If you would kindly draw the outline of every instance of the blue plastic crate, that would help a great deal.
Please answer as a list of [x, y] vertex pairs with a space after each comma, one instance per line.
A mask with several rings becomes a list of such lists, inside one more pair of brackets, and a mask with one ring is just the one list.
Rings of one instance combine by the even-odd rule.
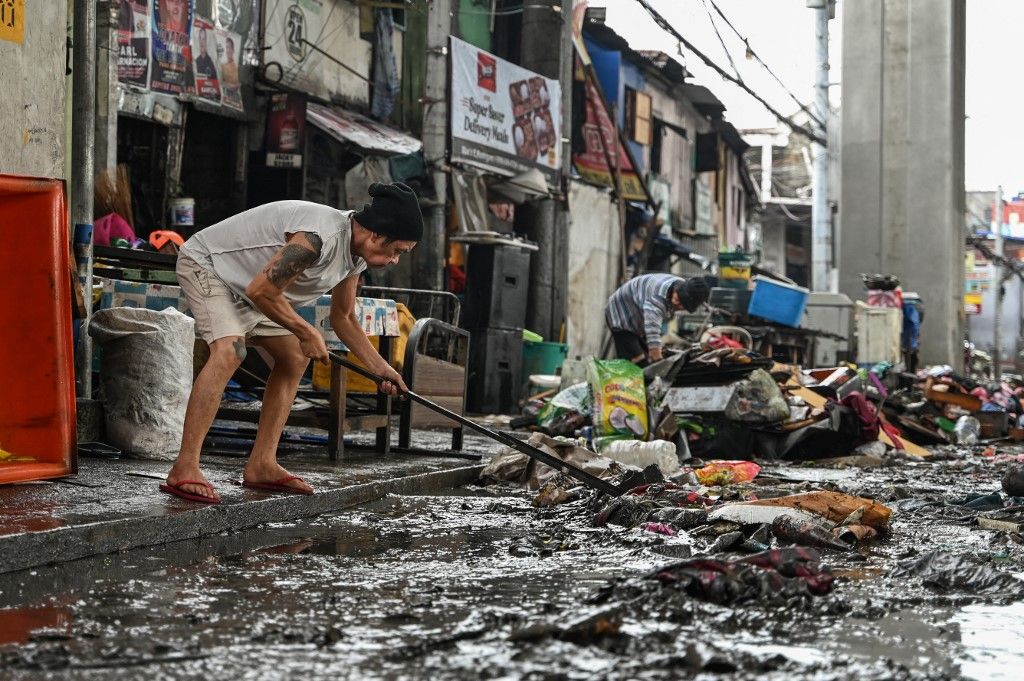
[[749, 303], [748, 314], [780, 324], [793, 327], [800, 326], [809, 294], [808, 289], [780, 282], [761, 276], [754, 276], [755, 287]]

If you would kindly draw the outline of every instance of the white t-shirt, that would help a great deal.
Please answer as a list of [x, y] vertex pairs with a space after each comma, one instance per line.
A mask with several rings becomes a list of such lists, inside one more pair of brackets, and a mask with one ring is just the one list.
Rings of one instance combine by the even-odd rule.
[[246, 300], [245, 289], [255, 276], [263, 270], [271, 259], [286, 242], [286, 236], [299, 232], [315, 233], [322, 241], [321, 256], [301, 274], [282, 294], [293, 307], [308, 304], [333, 289], [338, 283], [365, 270], [367, 266], [363, 258], [353, 258], [350, 249], [352, 232], [351, 221], [352, 211], [341, 211], [328, 206], [305, 201], [289, 200], [270, 203], [250, 209], [203, 229], [186, 241], [180, 251], [217, 276], [235, 293]]

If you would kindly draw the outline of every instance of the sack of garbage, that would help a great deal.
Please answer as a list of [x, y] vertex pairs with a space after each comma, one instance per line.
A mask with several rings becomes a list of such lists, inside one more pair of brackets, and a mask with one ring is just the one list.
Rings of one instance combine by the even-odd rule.
[[762, 369], [756, 369], [747, 378], [739, 382], [736, 390], [725, 411], [725, 417], [730, 420], [753, 425], [765, 425], [779, 423], [788, 420], [790, 415], [789, 406], [780, 388], [770, 374]]
[[648, 417], [643, 369], [627, 360], [616, 359], [612, 360], [592, 360], [588, 367], [588, 378], [593, 400], [593, 423], [596, 436], [627, 435], [637, 439], [646, 439], [648, 431]]
[[91, 317], [88, 332], [102, 347], [101, 392], [104, 406], [107, 438], [114, 445], [135, 458], [174, 460], [180, 447], [186, 407], [192, 386], [193, 366], [194, 320], [173, 308], [157, 311], [139, 308], [117, 307], [98, 311]]

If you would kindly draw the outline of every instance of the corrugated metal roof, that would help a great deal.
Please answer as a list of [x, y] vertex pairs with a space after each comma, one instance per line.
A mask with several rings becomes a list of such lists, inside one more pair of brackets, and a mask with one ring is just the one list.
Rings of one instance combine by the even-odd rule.
[[402, 131], [378, 122], [354, 112], [336, 107], [330, 107], [311, 102], [307, 104], [307, 119], [312, 123], [340, 142], [351, 144], [367, 152], [398, 155], [414, 153], [422, 148], [421, 141]]

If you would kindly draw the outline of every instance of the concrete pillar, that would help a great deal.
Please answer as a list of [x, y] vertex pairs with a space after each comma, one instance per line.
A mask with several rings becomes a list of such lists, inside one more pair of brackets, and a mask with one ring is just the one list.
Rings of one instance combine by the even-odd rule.
[[[527, 236], [539, 244], [540, 250], [532, 255], [526, 326], [550, 340], [557, 340], [566, 318], [568, 281], [568, 217], [563, 204], [549, 199], [517, 207], [516, 226], [524, 226]], [[572, 2], [568, 0], [543, 0], [524, 6], [521, 44], [522, 66], [550, 78], [557, 79], [562, 83], [562, 138], [569, 138], [568, 125], [571, 120], [572, 62], [571, 21]], [[568, 176], [569, 146], [562, 143], [563, 161], [563, 175]]]
[[927, 311], [921, 338], [921, 362], [959, 364], [963, 325], [962, 299], [963, 287], [964, 116], [965, 0], [860, 0], [843, 3], [843, 106], [841, 144], [841, 204], [840, 290], [858, 300], [865, 296], [859, 274], [881, 272], [899, 275], [905, 289], [920, 292]]
[[95, 173], [105, 170], [111, 173], [116, 171], [117, 155], [118, 41], [117, 32], [120, 3], [109, 0], [101, 0], [97, 5], [97, 38], [95, 140]]

